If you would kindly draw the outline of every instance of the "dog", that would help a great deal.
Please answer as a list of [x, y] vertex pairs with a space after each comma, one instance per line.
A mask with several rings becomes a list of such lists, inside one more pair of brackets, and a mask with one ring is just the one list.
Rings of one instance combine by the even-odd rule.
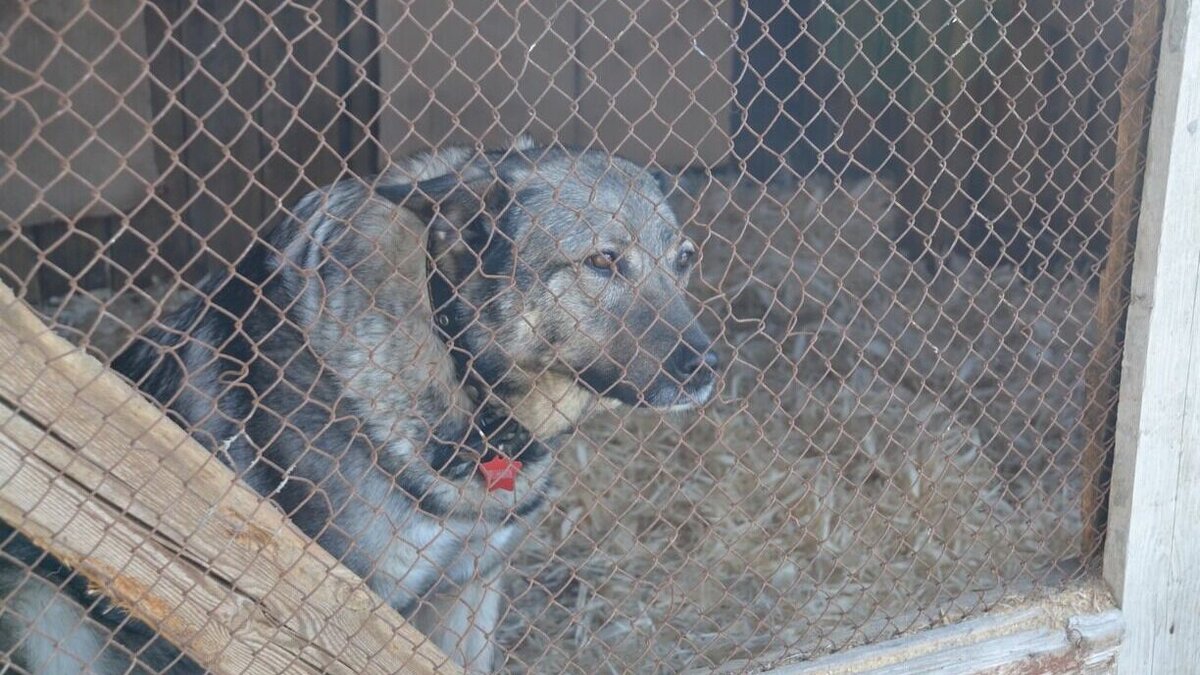
[[[703, 405], [713, 394], [719, 360], [685, 293], [697, 246], [685, 237], [654, 174], [631, 162], [601, 152], [522, 143], [489, 152], [457, 147], [416, 155], [369, 179], [347, 179], [306, 196], [244, 255], [233, 271], [204, 281], [199, 296], [135, 340], [112, 364], [259, 492], [274, 501], [300, 529], [343, 562], [469, 672], [490, 672], [499, 664], [493, 638], [503, 610], [497, 580], [506, 560], [550, 499], [553, 455], [569, 432], [597, 405], [678, 411]], [[99, 602], [85, 622], [82, 607], [54, 594], [70, 573], [10, 530], [7, 562], [0, 563], [0, 591], [9, 609], [0, 618], [0, 645], [25, 670], [41, 672], [124, 672], [133, 657], [187, 673], [195, 665], [140, 624]]]

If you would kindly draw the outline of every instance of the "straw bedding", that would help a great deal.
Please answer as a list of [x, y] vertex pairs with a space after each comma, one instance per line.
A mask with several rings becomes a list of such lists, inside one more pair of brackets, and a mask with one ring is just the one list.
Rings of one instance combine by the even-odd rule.
[[671, 672], [752, 659], [745, 667], [768, 664], [781, 655], [812, 655], [922, 627], [954, 610], [978, 610], [993, 591], [1043, 579], [1057, 562], [1079, 555], [1080, 531], [1076, 461], [1081, 441], [1082, 375], [1094, 300], [1084, 280], [1068, 270], [1026, 281], [1007, 267], [991, 269], [960, 259], [931, 276], [894, 251], [896, 222], [891, 192], [880, 182], [864, 181], [844, 189], [817, 182], [789, 188], [710, 180], [677, 201], [703, 251], [694, 287], [729, 365], [720, 397], [699, 416], [667, 419], [641, 413], [592, 419], [562, 454], [566, 480], [556, 507], [523, 550], [508, 590], [514, 602], [504, 632], [513, 672]]
[[[979, 610], [1000, 590], [1043, 580], [1057, 562], [1079, 555], [1078, 474], [1082, 385], [1093, 299], [1085, 280], [1068, 270], [1024, 280], [1007, 267], [989, 268], [961, 259], [931, 275], [894, 251], [896, 221], [889, 189], [875, 180], [839, 188], [824, 182], [765, 186], [707, 178], [677, 192], [677, 206], [704, 251], [693, 287], [728, 365], [720, 395], [700, 416], [599, 413], [562, 451], [562, 491], [554, 508], [523, 545], [505, 586], [512, 601], [500, 637], [511, 652], [505, 668], [514, 672], [671, 672], [740, 662], [745, 669], [769, 664], [785, 654], [809, 656], [919, 628], [957, 612]], [[151, 314], [167, 287], [158, 284], [147, 294], [99, 295], [105, 306], [79, 294], [45, 309], [63, 331], [108, 354]]]

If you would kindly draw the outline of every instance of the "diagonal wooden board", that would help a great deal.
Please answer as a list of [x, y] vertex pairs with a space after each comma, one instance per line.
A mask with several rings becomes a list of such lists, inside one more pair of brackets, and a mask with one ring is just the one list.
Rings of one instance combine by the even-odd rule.
[[458, 669], [434, 645], [367, 588], [362, 580], [298, 531], [272, 503], [265, 502], [157, 408], [91, 356], [54, 334], [7, 288], [0, 285], [0, 517], [85, 576], [107, 596], [162, 633], [203, 666], [222, 673], [314, 672], [345, 673], [458, 673]]

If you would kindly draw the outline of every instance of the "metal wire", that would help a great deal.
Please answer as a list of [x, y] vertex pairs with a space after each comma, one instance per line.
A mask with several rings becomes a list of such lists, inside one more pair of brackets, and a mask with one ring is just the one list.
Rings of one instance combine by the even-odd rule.
[[[603, 405], [552, 447], [556, 491], [499, 565], [498, 667], [511, 672], [673, 672], [724, 667], [747, 671], [882, 640], [991, 608], [1000, 598], [1082, 580], [1100, 543], [1120, 336], [1158, 30], [1156, 2], [1036, 4], [1000, 0], [699, 3], [482, 0], [422, 5], [385, 0], [22, 2], [0, 7], [0, 223], [0, 276], [61, 333], [109, 363], [146, 326], [180, 307], [198, 317], [215, 301], [203, 275], [225, 272], [255, 287], [266, 283], [237, 267], [272, 223], [336, 212], [341, 192], [302, 203], [313, 190], [376, 175], [415, 152], [465, 143], [475, 149], [504, 147], [519, 135], [618, 154], [660, 172], [670, 205], [699, 251], [687, 298], [722, 358], [717, 394], [699, 410], [674, 415]], [[370, 385], [369, 369], [387, 373], [392, 391], [417, 392], [437, 370], [380, 348], [371, 308], [338, 306], [295, 330], [339, 335], [336, 352], [317, 352], [328, 375], [350, 392]], [[327, 299], [374, 278], [370, 306], [397, 309], [375, 295], [396, 259], [360, 204], [331, 218], [377, 246], [340, 268], [307, 267]], [[630, 316], [554, 299], [574, 291], [558, 286], [522, 299], [524, 308], [563, 331], [638, 332], [640, 358], [654, 359], [650, 328], [626, 326]], [[72, 575], [19, 552], [14, 534], [3, 560], [28, 572], [7, 591], [6, 616], [22, 620], [17, 588], [63, 587]], [[605, 207], [603, 181], [580, 162], [573, 178], [595, 188], [579, 222], [617, 214], [650, 189], [643, 183]], [[545, 236], [510, 242], [519, 260], [566, 260], [573, 250], [553, 224], [533, 223]], [[645, 300], [650, 269], [675, 252], [635, 244], [644, 271], [604, 291]], [[18, 661], [39, 643], [84, 662], [74, 642], [0, 638], [0, 652]], [[499, 179], [512, 194], [571, 194], [539, 184], [534, 174]], [[305, 233], [326, 256], [344, 255], [350, 239], [325, 239], [331, 227]], [[321, 429], [280, 426], [263, 445], [292, 431], [318, 454]], [[308, 367], [301, 356], [271, 363], [281, 380]], [[392, 420], [395, 394], [355, 419]], [[502, 350], [528, 349], [515, 328], [491, 339]], [[231, 445], [194, 424], [195, 437], [219, 455]], [[444, 420], [446, 401], [422, 400], [424, 418]], [[349, 412], [297, 388], [332, 419]], [[425, 321], [418, 305], [395, 317], [396, 326]], [[274, 241], [271, 260], [295, 260], [295, 251]], [[178, 413], [190, 404], [186, 387], [168, 398]], [[261, 386], [249, 394], [259, 406], [271, 395]]]

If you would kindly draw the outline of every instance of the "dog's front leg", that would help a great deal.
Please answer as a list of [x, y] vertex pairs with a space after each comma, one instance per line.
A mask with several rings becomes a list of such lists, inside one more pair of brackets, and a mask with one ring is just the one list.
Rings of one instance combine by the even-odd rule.
[[462, 665], [467, 673], [491, 673], [495, 669], [497, 650], [494, 641], [501, 610], [501, 595], [498, 587], [500, 574], [498, 569], [484, 578], [473, 578], [463, 583], [457, 595], [452, 594], [442, 606], [433, 635], [434, 642], [452, 659]]

